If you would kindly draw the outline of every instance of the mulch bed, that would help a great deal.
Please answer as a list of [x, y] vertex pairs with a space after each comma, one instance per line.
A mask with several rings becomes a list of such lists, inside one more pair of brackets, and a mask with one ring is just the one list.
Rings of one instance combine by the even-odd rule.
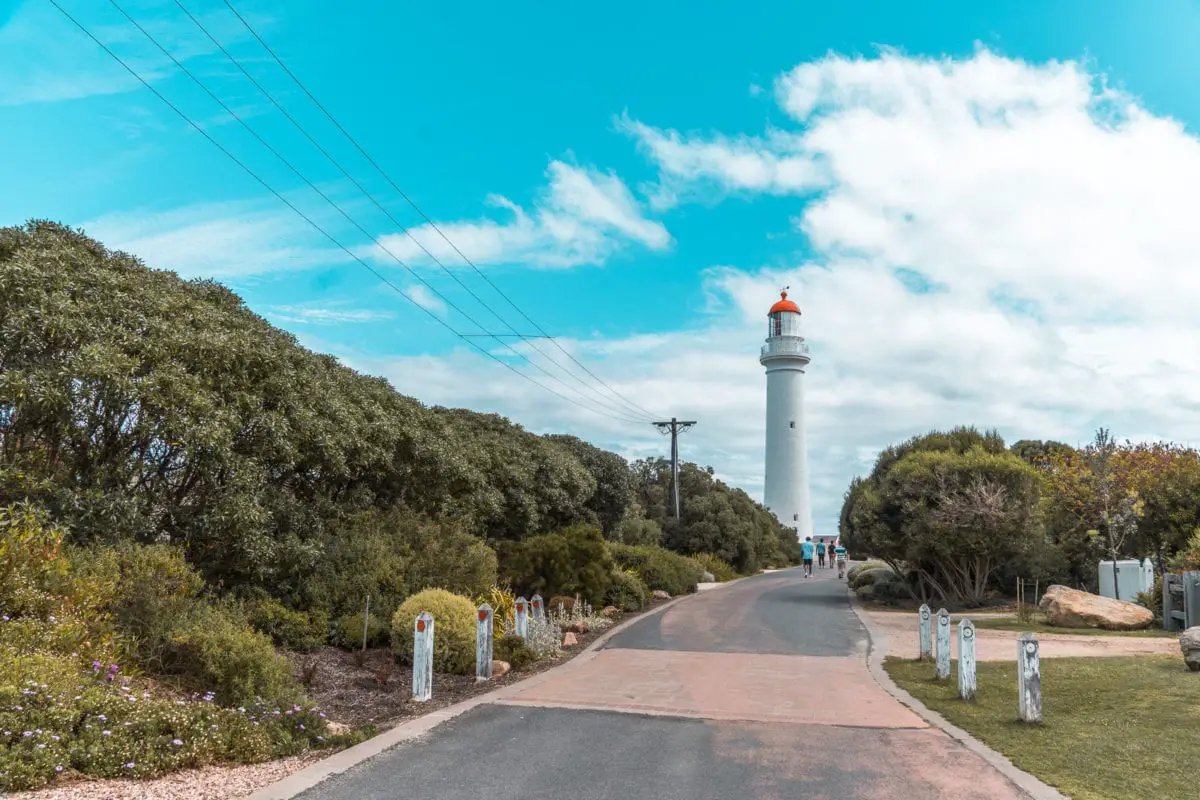
[[555, 657], [539, 661], [525, 668], [488, 681], [476, 681], [474, 676], [434, 674], [431, 701], [417, 702], [412, 699], [412, 667], [398, 664], [393, 654], [386, 647], [368, 650], [365, 662], [359, 667], [352, 652], [324, 646], [313, 653], [289, 653], [295, 675], [303, 681], [307, 667], [316, 666], [313, 679], [306, 688], [309, 697], [325, 714], [328, 720], [354, 728], [372, 724], [381, 731], [486, 692], [503, 687], [567, 662], [583, 651], [600, 636], [625, 621], [644, 615], [669, 601], [654, 599], [643, 612], [614, 614], [613, 625], [602, 631], [577, 635], [578, 644], [561, 652]]

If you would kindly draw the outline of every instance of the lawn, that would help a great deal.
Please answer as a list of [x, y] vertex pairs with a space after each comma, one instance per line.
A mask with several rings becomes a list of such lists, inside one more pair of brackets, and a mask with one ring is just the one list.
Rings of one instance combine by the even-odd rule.
[[[1018, 621], [1016, 616], [972, 619], [977, 628], [981, 628], [1022, 632], [1092, 636], [1116, 636], [1162, 638], [1177, 638], [1178, 634], [1166, 631], [1158, 627], [1133, 631], [1116, 631], [1088, 628], [1071, 628], [1057, 627], [1047, 624], [1045, 615], [1037, 613], [1027, 622]], [[963, 614], [962, 617], [971, 618], [970, 614]]]
[[956, 699], [956, 677], [940, 683], [933, 678], [933, 663], [891, 658], [883, 664], [895, 682], [932, 709], [1011, 759], [1018, 767], [1033, 774], [1076, 800], [1134, 800], [1196, 796], [1195, 764], [1200, 763], [1200, 674], [1188, 673], [1180, 656], [1042, 659], [1044, 722], [1038, 726], [1018, 722], [1016, 662], [982, 662], [977, 665], [978, 698], [970, 704]]

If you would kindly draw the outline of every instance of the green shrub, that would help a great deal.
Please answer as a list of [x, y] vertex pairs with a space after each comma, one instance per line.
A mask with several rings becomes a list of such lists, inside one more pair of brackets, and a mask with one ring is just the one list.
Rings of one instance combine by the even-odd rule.
[[646, 604], [649, 591], [645, 584], [637, 574], [629, 570], [619, 568], [614, 570], [611, 583], [604, 599], [605, 604], [613, 606], [628, 612], [635, 612], [643, 610]]
[[1154, 623], [1161, 626], [1163, 619], [1163, 604], [1162, 587], [1163, 579], [1161, 574], [1156, 574], [1152, 589], [1148, 592], [1141, 592], [1136, 595], [1135, 602], [1151, 610], [1154, 615]]
[[[363, 613], [343, 615], [337, 619], [335, 636], [336, 634], [338, 644], [343, 647], [357, 650], [363, 648]], [[367, 624], [367, 647], [377, 647], [386, 644], [389, 639], [389, 628], [385, 621], [372, 613], [368, 615]]]
[[215, 696], [218, 703], [242, 707], [258, 698], [271, 703], [292, 704], [301, 697], [301, 692], [293, 677], [287, 660], [276, 651], [269, 637], [252, 629], [240, 609], [232, 603], [199, 607], [176, 629], [171, 638], [172, 650], [167, 666], [170, 672], [187, 677]]
[[517, 592], [529, 597], [536, 593], [547, 596], [580, 594], [582, 598], [595, 605], [602, 602], [610, 580], [613, 563], [599, 527], [587, 525], [573, 525], [558, 533], [533, 536], [518, 542], [506, 542], [501, 550], [501, 571]]
[[890, 568], [887, 564], [881, 561], [875, 560], [870, 560], [863, 563], [856, 564], [848, 568], [846, 575], [847, 581], [852, 581], [862, 572], [868, 570], [884, 568]]
[[699, 553], [691, 557], [703, 570], [712, 574], [716, 581], [724, 582], [736, 579], [738, 575], [732, 566], [718, 557], [708, 553]]
[[531, 664], [537, 660], [537, 654], [529, 648], [523, 638], [515, 634], [508, 634], [495, 639], [493, 643], [493, 657], [497, 660], [507, 662], [514, 671], [518, 671]]
[[278, 646], [292, 650], [311, 651], [325, 644], [328, 638], [328, 616], [322, 611], [303, 612], [288, 608], [274, 598], [262, 595], [248, 603], [247, 610], [250, 623], [255, 629], [271, 637]]
[[476, 619], [476, 608], [470, 599], [439, 589], [427, 589], [405, 600], [394, 614], [391, 626], [391, 648], [404, 663], [412, 663], [415, 621], [422, 612], [429, 612], [434, 618], [434, 650], [433, 667], [436, 672], [452, 674], [470, 674], [475, 669]]
[[695, 592], [698, 581], [694, 566], [687, 558], [664, 548], [649, 545], [633, 546], [610, 543], [609, 549], [617, 563], [622, 567], [635, 572], [650, 590], [662, 590], [674, 596]]

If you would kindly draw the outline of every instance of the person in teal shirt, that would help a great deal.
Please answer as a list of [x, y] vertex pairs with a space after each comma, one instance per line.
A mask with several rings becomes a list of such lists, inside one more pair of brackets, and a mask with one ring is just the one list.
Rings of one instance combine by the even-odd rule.
[[814, 551], [814, 545], [810, 537], [806, 537], [806, 540], [802, 544], [802, 559], [805, 577], [811, 577]]
[[819, 567], [823, 569], [825, 566], [826, 552], [826, 543], [823, 539], [817, 543], [816, 548]]
[[838, 570], [838, 575], [839, 579], [843, 579], [845, 575], [845, 566], [847, 558], [847, 549], [841, 545], [839, 540], [833, 550]]

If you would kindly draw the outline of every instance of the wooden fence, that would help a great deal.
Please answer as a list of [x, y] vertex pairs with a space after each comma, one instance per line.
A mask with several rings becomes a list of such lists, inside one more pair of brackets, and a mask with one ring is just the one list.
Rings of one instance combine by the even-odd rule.
[[1162, 583], [1163, 601], [1163, 626], [1166, 631], [1180, 631], [1192, 627], [1200, 626], [1200, 571], [1190, 571], [1180, 574], [1164, 574]]

